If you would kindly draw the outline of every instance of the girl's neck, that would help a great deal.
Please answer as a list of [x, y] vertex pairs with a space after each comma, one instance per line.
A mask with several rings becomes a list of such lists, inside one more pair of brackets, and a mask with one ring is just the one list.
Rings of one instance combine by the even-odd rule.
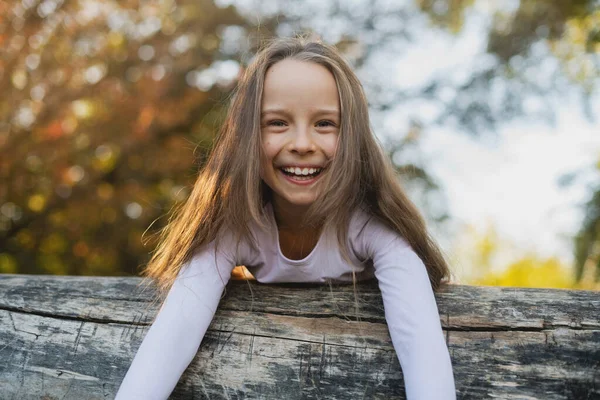
[[301, 233], [306, 233], [320, 230], [314, 227], [302, 226], [302, 222], [309, 206], [299, 206], [290, 204], [273, 197], [272, 204], [274, 214], [279, 231], [283, 231]]
[[300, 260], [306, 258], [313, 250], [318, 242], [321, 232], [322, 226], [316, 227], [311, 227], [301, 226], [301, 222], [304, 217], [308, 207], [299, 207], [295, 205], [283, 205], [279, 202], [273, 199], [272, 203], [273, 211], [277, 225], [279, 246], [280, 250], [285, 257], [294, 260]]

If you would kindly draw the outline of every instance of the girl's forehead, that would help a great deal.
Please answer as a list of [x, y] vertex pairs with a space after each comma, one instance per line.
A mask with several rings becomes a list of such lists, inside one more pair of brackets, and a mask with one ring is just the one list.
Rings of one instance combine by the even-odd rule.
[[334, 110], [339, 109], [338, 89], [333, 74], [325, 67], [316, 63], [293, 60], [282, 60], [273, 66], [266, 72], [262, 98], [262, 109], [286, 108], [291, 109], [299, 106], [308, 109], [325, 109]]
[[[307, 112], [312, 115], [319, 115], [335, 117], [339, 116], [339, 107], [322, 107], [310, 106], [305, 108]], [[261, 109], [261, 117], [271, 114], [288, 115], [294, 115], [295, 109], [287, 107], [270, 106], [266, 106]]]
[[335, 79], [332, 73], [324, 66], [316, 63], [304, 61], [290, 60], [286, 59], [275, 64], [268, 69], [265, 75], [265, 88], [286, 86], [293, 87], [301, 87], [307, 84], [313, 85], [319, 83], [335, 84]]

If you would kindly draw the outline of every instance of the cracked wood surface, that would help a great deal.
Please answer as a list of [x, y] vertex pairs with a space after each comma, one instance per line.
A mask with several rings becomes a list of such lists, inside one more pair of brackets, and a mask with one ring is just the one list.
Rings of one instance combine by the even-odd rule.
[[[402, 374], [385, 322], [381, 297], [375, 281], [359, 283], [358, 290], [360, 307], [355, 311], [352, 285], [333, 286], [297, 284], [263, 285], [253, 281], [231, 281], [197, 355], [183, 375], [170, 399], [405, 399]], [[138, 285], [142, 278], [20, 275], [0, 274], [0, 399], [112, 399], [157, 311], [159, 306], [149, 302], [152, 292]], [[452, 360], [459, 399], [600, 399], [600, 293], [588, 291], [463, 286], [454, 284], [436, 297]]]

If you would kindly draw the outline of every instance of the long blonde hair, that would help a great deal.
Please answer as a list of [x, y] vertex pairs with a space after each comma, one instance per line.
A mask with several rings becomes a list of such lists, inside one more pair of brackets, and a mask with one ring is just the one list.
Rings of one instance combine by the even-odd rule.
[[341, 118], [338, 145], [335, 156], [321, 179], [321, 192], [308, 211], [305, 223], [311, 224], [317, 221], [336, 228], [338, 241], [342, 253], [347, 260], [349, 251], [346, 242], [351, 214], [355, 208], [360, 207], [376, 217], [406, 240], [425, 264], [433, 290], [438, 291], [449, 279], [449, 269], [441, 251], [428, 233], [424, 219], [401, 187], [389, 157], [385, 155], [370, 126], [367, 100], [360, 81], [336, 48], [321, 41], [300, 37], [271, 39], [245, 70], [234, 92], [227, 115], [205, 165], [200, 172], [187, 201], [175, 208], [166, 226], [160, 232], [159, 245], [142, 274], [157, 284], [160, 297], [164, 297], [172, 285], [181, 267], [198, 247], [217, 239], [221, 229], [231, 229], [237, 240], [246, 240], [256, 247], [249, 225], [253, 222], [264, 228], [265, 222], [264, 206], [270, 197], [269, 189], [260, 178], [261, 137], [260, 116], [265, 74], [269, 67], [284, 59], [317, 63], [327, 68], [334, 76], [339, 94]]

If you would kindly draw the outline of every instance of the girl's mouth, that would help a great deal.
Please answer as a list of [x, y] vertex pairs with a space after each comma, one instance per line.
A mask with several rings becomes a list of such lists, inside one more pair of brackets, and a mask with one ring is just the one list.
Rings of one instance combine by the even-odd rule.
[[[323, 168], [318, 169], [312, 168], [308, 170], [306, 175], [302, 173], [302, 170], [296, 169], [293, 173], [291, 168], [282, 169], [284, 168], [278, 168], [279, 172], [290, 182], [299, 185], [308, 185], [316, 181], [322, 172]], [[296, 173], [300, 171], [300, 174]]]

